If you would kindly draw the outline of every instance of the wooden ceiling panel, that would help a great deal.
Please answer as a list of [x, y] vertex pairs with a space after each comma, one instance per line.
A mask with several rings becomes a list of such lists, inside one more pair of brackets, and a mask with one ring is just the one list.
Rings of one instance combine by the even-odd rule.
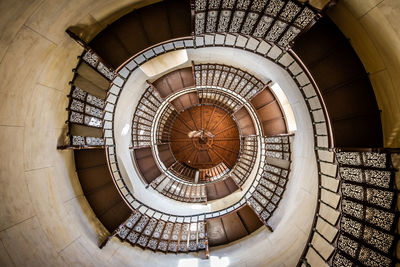
[[180, 113], [178, 117], [175, 121], [171, 133], [171, 148], [177, 160], [188, 165], [193, 168], [200, 169], [206, 169], [211, 168], [223, 162], [228, 166], [233, 167], [238, 155], [240, 147], [239, 131], [235, 122], [230, 115], [220, 108], [208, 105], [202, 105], [200, 106], [194, 106]]

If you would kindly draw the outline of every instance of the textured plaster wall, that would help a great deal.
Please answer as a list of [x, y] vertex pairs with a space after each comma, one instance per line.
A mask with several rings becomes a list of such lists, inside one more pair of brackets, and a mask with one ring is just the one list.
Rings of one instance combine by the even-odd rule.
[[[77, 62], [76, 56], [81, 53], [82, 49], [65, 34], [65, 29], [73, 24], [82, 30], [82, 37], [88, 40], [112, 20], [143, 2], [136, 0], [0, 0], [0, 104], [0, 266], [110, 266], [139, 265], [154, 266], [156, 262], [171, 266], [184, 262], [201, 265], [202, 259], [192, 259], [192, 255], [181, 256], [183, 261], [172, 255], [157, 254], [132, 248], [112, 239], [102, 251], [97, 248], [98, 239], [107, 234], [93, 214], [82, 193], [75, 171], [72, 151], [56, 151], [56, 146], [66, 129], [64, 122], [67, 118], [66, 108], [69, 89], [68, 82], [72, 77], [71, 69], [75, 67]], [[400, 65], [398, 40], [400, 28], [398, 18], [398, 0], [370, 1], [371, 5], [365, 10], [365, 0], [345, 1], [330, 13], [346, 34], [362, 31], [352, 37], [352, 42], [370, 73], [375, 88], [384, 88], [377, 94], [380, 105], [384, 107], [385, 136], [398, 129], [398, 107], [400, 77], [397, 73]], [[265, 239], [265, 234], [257, 233], [254, 238], [237, 244], [219, 254], [213, 261], [215, 266], [223, 266], [230, 263], [225, 256], [231, 250], [245, 248], [259, 239]], [[294, 229], [280, 229], [290, 235], [296, 235], [298, 231]], [[284, 257], [286, 251], [278, 246], [274, 249]], [[261, 246], [254, 250], [261, 256], [266, 253]], [[347, 29], [344, 25], [349, 20], [356, 23]], [[246, 262], [236, 259], [237, 266], [245, 266]], [[261, 264], [254, 257], [249, 266]], [[270, 239], [271, 245], [281, 241]], [[375, 56], [368, 57], [372, 52]]]
[[0, 266], [31, 266], [98, 265], [111, 259], [116, 249], [112, 244], [102, 251], [97, 250], [98, 237], [103, 236], [107, 233], [94, 216], [82, 193], [75, 171], [72, 151], [56, 151], [59, 138], [65, 136], [67, 114], [65, 108], [68, 102], [66, 96], [69, 92], [68, 82], [72, 77], [71, 69], [77, 64], [77, 57], [82, 49], [64, 33], [68, 26], [78, 24], [86, 24], [98, 29], [104, 28], [103, 19], [118, 10], [131, 9], [137, 0], [124, 1], [88, 0], [1, 0], [0, 5], [0, 95]]

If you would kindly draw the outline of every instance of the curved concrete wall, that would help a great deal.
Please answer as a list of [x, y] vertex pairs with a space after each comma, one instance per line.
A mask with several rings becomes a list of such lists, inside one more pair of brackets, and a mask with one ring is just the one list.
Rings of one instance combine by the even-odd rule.
[[329, 10], [328, 14], [349, 39], [353, 47], [363, 63], [366, 70], [370, 74], [370, 78], [378, 103], [379, 107], [382, 111], [381, 115], [384, 137], [384, 143], [385, 147], [400, 147], [400, 67], [400, 1], [396, 0], [340, 0], [336, 6]]
[[[66, 106], [69, 89], [68, 82], [72, 77], [71, 69], [77, 65], [76, 56], [81, 53], [82, 49], [63, 32], [68, 26], [75, 25], [82, 28], [84, 38], [89, 39], [110, 21], [145, 1], [130, 0], [1, 0], [0, 7], [2, 14], [0, 18], [0, 149], [0, 266], [108, 266], [135, 265], [139, 262], [145, 262], [147, 266], [154, 265], [156, 258], [170, 264], [169, 259], [182, 266], [193, 264], [201, 265], [202, 259], [193, 259], [193, 255], [182, 255], [180, 261], [173, 255], [161, 255], [154, 258], [154, 253], [130, 247], [113, 240], [102, 250], [97, 249], [98, 239], [107, 234], [93, 214], [82, 193], [74, 168], [72, 151], [56, 151], [55, 146], [65, 135]], [[399, 9], [397, 0], [355, 1], [348, 0], [331, 11], [330, 15], [348, 36], [352, 36], [352, 42], [369, 72], [375, 89], [382, 88], [382, 95], [377, 94], [379, 103], [383, 107], [385, 135], [390, 137], [392, 132], [396, 133], [398, 118], [386, 119], [390, 114], [398, 114], [400, 76], [396, 75], [400, 67], [399, 44]], [[258, 232], [254, 236], [227, 249], [226, 254], [232, 249], [241, 248], [266, 237]], [[223, 266], [233, 262], [223, 252], [209, 261], [210, 265]], [[284, 258], [288, 248], [276, 247], [275, 251]], [[296, 235], [296, 229], [280, 229], [290, 235]], [[255, 258], [248, 262], [250, 266], [260, 265], [259, 261]], [[261, 255], [267, 252], [260, 246], [254, 250]], [[246, 262], [236, 258], [237, 265], [245, 266]], [[286, 266], [293, 266], [294, 262], [287, 262]], [[353, 23], [346, 29], [349, 20]], [[396, 144], [387, 141], [388, 146]], [[364, 2], [369, 2], [366, 10]], [[357, 37], [359, 46], [355, 45]]]
[[63, 0], [2, 0], [0, 4], [1, 15], [0, 20], [0, 111], [0, 266], [25, 266], [104, 265], [116, 250], [112, 245], [100, 252], [97, 247], [98, 239], [107, 234], [104, 228], [95, 217], [82, 193], [75, 171], [72, 151], [56, 151], [59, 139], [65, 137], [67, 113], [65, 109], [68, 102], [66, 96], [70, 90], [68, 83], [72, 78], [72, 70], [77, 64], [76, 56], [81, 54], [82, 48], [69, 38], [65, 32], [66, 28], [71, 25], [92, 25], [100, 29], [105, 18], [109, 18], [117, 10], [125, 11], [141, 1], [134, 0], [81, 0], [77, 1]]

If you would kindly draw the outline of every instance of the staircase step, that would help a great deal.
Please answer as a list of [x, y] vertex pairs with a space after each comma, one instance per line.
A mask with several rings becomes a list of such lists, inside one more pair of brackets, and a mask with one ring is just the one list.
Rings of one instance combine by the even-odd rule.
[[233, 115], [235, 118], [239, 128], [240, 128], [241, 132], [241, 136], [246, 136], [256, 134], [252, 119], [251, 118], [247, 111], [243, 106], [241, 109], [240, 109]]
[[91, 66], [86, 63], [87, 62], [82, 61], [81, 62], [77, 68], [76, 67], [76, 72], [87, 80], [101, 89], [106, 90], [108, 90], [110, 83], [111, 82], [107, 79]]
[[190, 3], [189, 1], [173, 0], [167, 0], [163, 2], [165, 2], [167, 11], [168, 18], [171, 29], [172, 38], [174, 38], [186, 36], [190, 36], [192, 31], [191, 24], [191, 16]]
[[106, 157], [104, 149], [90, 149], [86, 150], [76, 150], [74, 151], [74, 155], [76, 163], [76, 169], [79, 170], [94, 167], [96, 166], [107, 165]]
[[78, 74], [79, 75], [76, 75], [74, 80], [72, 84], [77, 87], [92, 95], [93, 95], [101, 99], [105, 99], [107, 94], [106, 90], [103, 89], [97, 86], [82, 76]]
[[221, 218], [216, 218], [207, 220], [207, 234], [210, 246], [216, 246], [225, 244], [229, 243], [229, 241], [226, 235], [223, 224]]
[[131, 212], [131, 210], [123, 200], [121, 198], [121, 201], [120, 201], [100, 216], [100, 220], [107, 229], [111, 232], [118, 228], [118, 226], [126, 220], [129, 216]]
[[175, 159], [170, 148], [170, 146], [169, 144], [165, 144], [163, 145], [158, 145], [159, 156], [161, 161], [163, 162], [167, 169], [168, 168], [175, 162]]
[[263, 225], [263, 223], [259, 218], [257, 215], [250, 206], [246, 205], [245, 206], [238, 210], [238, 212], [237, 212], [243, 222], [243, 223], [245, 227], [248, 231], [250, 233], [252, 233]]
[[142, 23], [141, 17], [135, 12], [133, 12], [128, 14], [121, 19], [117, 20], [116, 22], [112, 24], [113, 33], [127, 50], [131, 56], [141, 51], [150, 46], [151, 42], [149, 42], [147, 35]]
[[102, 128], [97, 128], [83, 125], [72, 123], [70, 123], [69, 126], [69, 134], [72, 136], [88, 136], [101, 138], [103, 137], [103, 133]]
[[149, 184], [161, 174], [160, 170], [158, 168], [152, 153], [151, 147], [145, 147], [147, 148], [142, 148], [134, 149], [133, 151], [135, 160], [141, 174], [144, 180]]
[[155, 44], [167, 40], [171, 39], [172, 36], [167, 13], [166, 7], [164, 2], [160, 2], [155, 4], [147, 6], [138, 10], [137, 11], [138, 15], [140, 18], [150, 44]]
[[126, 49], [123, 45], [120, 40], [115, 37], [114, 32], [113, 23], [104, 30], [93, 39], [88, 45], [109, 64], [112, 68], [116, 69], [124, 62], [129, 59], [131, 55]]
[[192, 67], [185, 68], [176, 70], [164, 75], [156, 80], [152, 82], [153, 85], [162, 98], [165, 98], [172, 94], [177, 92], [185, 88], [190, 86], [194, 86], [194, 81], [192, 73]]
[[235, 241], [244, 237], [248, 234], [248, 233], [240, 218], [236, 212], [233, 212], [221, 218], [224, 226], [228, 241], [231, 242]]
[[378, 106], [376, 101], [375, 94], [366, 72], [360, 60], [348, 40], [328, 17], [323, 17], [308, 31], [297, 38], [293, 48], [294, 51], [308, 68], [316, 83], [321, 91], [331, 122], [334, 140], [335, 147], [383, 147], [382, 129]]
[[127, 217], [127, 213], [130, 214], [130, 208], [125, 203], [119, 194], [110, 175], [106, 161], [106, 157], [104, 149], [87, 149], [83, 150], [75, 150], [74, 153], [78, 176], [85, 196], [91, 207], [96, 215], [106, 228], [108, 231], [113, 232]]

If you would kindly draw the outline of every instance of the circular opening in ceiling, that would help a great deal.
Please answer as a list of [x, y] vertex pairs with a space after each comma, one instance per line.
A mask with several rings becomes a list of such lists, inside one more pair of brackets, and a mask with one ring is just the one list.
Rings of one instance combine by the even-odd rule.
[[179, 114], [172, 127], [170, 144], [173, 153], [176, 159], [183, 164], [187, 165], [192, 168], [200, 170], [205, 169], [209, 169], [221, 165], [231, 168], [235, 165], [240, 149], [240, 144], [239, 131], [237, 126], [231, 115], [224, 110], [216, 106], [210, 105], [201, 105], [186, 109]]

